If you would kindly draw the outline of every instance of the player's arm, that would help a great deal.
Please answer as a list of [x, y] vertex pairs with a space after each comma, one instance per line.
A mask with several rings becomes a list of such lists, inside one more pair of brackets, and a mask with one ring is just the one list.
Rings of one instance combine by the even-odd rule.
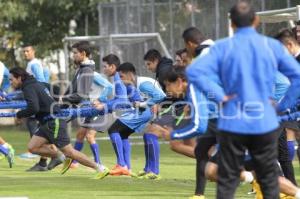
[[37, 81], [41, 82], [45, 82], [44, 73], [43, 74], [43, 69], [39, 64], [35, 63], [31, 65], [31, 70], [33, 74], [33, 75]]
[[141, 92], [150, 97], [149, 98], [147, 101], [139, 103], [139, 107], [144, 107], [142, 108], [150, 107], [161, 102], [166, 96], [164, 92], [156, 87], [150, 82], [145, 82], [141, 84], [140, 87]]
[[100, 74], [96, 73], [96, 76], [94, 73], [94, 78], [93, 80], [95, 84], [100, 86], [104, 88], [103, 89], [100, 95], [98, 100], [102, 102], [103, 102], [107, 101], [108, 97], [112, 94], [112, 85], [107, 79], [103, 78]]

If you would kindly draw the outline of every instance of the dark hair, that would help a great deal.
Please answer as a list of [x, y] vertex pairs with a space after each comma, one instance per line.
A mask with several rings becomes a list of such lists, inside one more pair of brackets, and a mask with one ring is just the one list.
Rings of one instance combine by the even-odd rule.
[[195, 44], [199, 44], [203, 42], [205, 40], [205, 36], [202, 34], [200, 30], [195, 27], [190, 27], [186, 29], [185, 29], [182, 35], [182, 37], [186, 43], [189, 42], [191, 42]]
[[11, 69], [10, 70], [9, 72], [16, 78], [22, 77], [21, 78], [22, 82], [23, 81], [27, 79], [30, 75], [30, 74], [26, 72], [26, 70], [20, 67], [15, 67]]
[[187, 53], [187, 52], [186, 48], [182, 48], [184, 49], [180, 49], [175, 52], [175, 54], [181, 57], [183, 55], [181, 54]]
[[107, 64], [111, 65], [113, 64], [118, 68], [120, 64], [120, 60], [117, 56], [113, 54], [110, 54], [102, 58], [103, 63], [104, 62], [107, 62]]
[[254, 8], [252, 7], [248, 1], [242, 0], [238, 2], [230, 9], [230, 16], [232, 23], [238, 27], [244, 27], [251, 26], [253, 23], [256, 15], [255, 12]]
[[134, 74], [136, 74], [136, 72], [135, 68], [133, 64], [128, 62], [126, 62], [122, 64], [117, 68], [117, 72], [118, 71], [126, 73], [131, 72]]
[[186, 80], [185, 68], [178, 66], [174, 65], [176, 66], [174, 66], [168, 70], [169, 71], [165, 74], [164, 78], [165, 76], [165, 81], [170, 82], [174, 82], [179, 78], [183, 78], [181, 79]]
[[89, 57], [91, 53], [91, 50], [90, 45], [88, 41], [82, 41], [78, 42], [72, 45], [73, 46], [71, 47], [76, 49], [80, 52], [85, 52], [87, 57]]
[[150, 49], [144, 56], [144, 60], [147, 61], [152, 61], [156, 60], [160, 61], [162, 57], [159, 51], [155, 49]]
[[299, 43], [297, 42], [295, 33], [292, 30], [288, 29], [283, 29], [279, 31], [278, 34], [277, 34], [273, 37], [283, 43], [286, 43], [287, 41], [291, 41], [296, 44], [299, 45]]

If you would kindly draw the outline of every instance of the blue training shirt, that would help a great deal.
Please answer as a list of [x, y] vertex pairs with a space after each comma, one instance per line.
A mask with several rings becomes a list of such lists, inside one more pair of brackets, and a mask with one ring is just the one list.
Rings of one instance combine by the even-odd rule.
[[113, 87], [111, 83], [99, 73], [98, 72], [94, 72], [92, 87], [92, 93], [91, 91], [89, 95], [92, 96], [89, 98], [98, 98], [98, 100], [102, 102], [106, 102], [108, 99], [111, 94], [112, 96], [112, 93]]
[[209, 110], [207, 104], [207, 100], [204, 94], [199, 91], [193, 84], [189, 84], [187, 94], [186, 101], [191, 103], [190, 104], [190, 114], [191, 122], [187, 125], [180, 129], [173, 130], [171, 133], [171, 139], [187, 139], [203, 133], [207, 130], [208, 121], [209, 117]]
[[[160, 87], [156, 84], [154, 79], [147, 77], [137, 77], [137, 86], [136, 90], [138, 91], [139, 95], [145, 97], [144, 102], [140, 102], [140, 107], [142, 107], [146, 109], [144, 111], [134, 110], [132, 112], [128, 112], [123, 115], [119, 118], [121, 122], [130, 128], [136, 131], [137, 132], [143, 129], [148, 121], [152, 118], [153, 114], [150, 108], [152, 106], [162, 101], [165, 97], [166, 96]], [[143, 99], [135, 97], [135, 101], [142, 101]]]
[[48, 82], [45, 80], [43, 68], [41, 62], [37, 59], [35, 58], [30, 61], [29, 61], [27, 65], [26, 72], [34, 76], [35, 79], [40, 82]]
[[[222, 130], [240, 134], [263, 134], [272, 131], [278, 127], [278, 122], [275, 110], [270, 100], [273, 95], [273, 87], [277, 70], [289, 78], [291, 84], [285, 96], [277, 107], [278, 111], [283, 111], [293, 106], [300, 94], [299, 85], [300, 87], [300, 66], [296, 61], [278, 41], [260, 34], [252, 27], [238, 28], [233, 37], [224, 39], [217, 41], [215, 45], [211, 47], [209, 53], [191, 64], [187, 69], [187, 74], [189, 81], [206, 94], [210, 92], [214, 93], [214, 100], [217, 102], [222, 102], [225, 96], [236, 96], [224, 104], [218, 122], [218, 128]], [[208, 78], [213, 75], [218, 75], [221, 81], [222, 87]]]

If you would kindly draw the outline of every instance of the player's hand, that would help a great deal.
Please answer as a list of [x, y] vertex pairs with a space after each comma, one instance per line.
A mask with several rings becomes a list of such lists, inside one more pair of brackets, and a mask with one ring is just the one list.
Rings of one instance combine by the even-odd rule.
[[232, 99], [237, 97], [237, 95], [235, 94], [231, 95], [225, 95], [222, 101], [224, 103], [225, 103], [231, 100]]
[[6, 99], [4, 97], [0, 96], [0, 101], [5, 101]]
[[157, 115], [160, 110], [160, 105], [158, 104], [156, 104], [152, 106], [151, 110], [154, 115]]
[[95, 108], [99, 110], [103, 110], [105, 108], [105, 104], [100, 102], [98, 100], [95, 102], [93, 102], [94, 109]]
[[170, 140], [171, 138], [171, 133], [173, 130], [174, 129], [168, 126], [164, 126], [165, 131], [164, 129], [163, 134], [163, 138], [166, 140]]
[[133, 102], [134, 109], [135, 108], [139, 108], [140, 106], [140, 102], [136, 101], [137, 102]]
[[22, 119], [21, 118], [17, 118], [16, 116], [15, 121], [15, 122], [18, 126], [19, 125], [22, 123]]

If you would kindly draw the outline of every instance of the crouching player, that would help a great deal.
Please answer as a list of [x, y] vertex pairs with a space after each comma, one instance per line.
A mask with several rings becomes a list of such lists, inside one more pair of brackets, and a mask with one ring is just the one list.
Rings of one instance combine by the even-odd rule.
[[[43, 84], [38, 82], [23, 69], [19, 67], [17, 67], [10, 70], [10, 79], [12, 87], [16, 89], [21, 89], [23, 92], [25, 100], [27, 103], [27, 108], [16, 113], [18, 119], [34, 116], [39, 121], [40, 125], [36, 133], [32, 137], [28, 144], [28, 148], [31, 153], [53, 158], [57, 158], [64, 162], [62, 173], [63, 175], [68, 170], [73, 159], [86, 166], [92, 168], [97, 171], [95, 178], [100, 179], [108, 175], [108, 171], [104, 170], [104, 171], [93, 161], [89, 159], [86, 155], [74, 149], [70, 143], [70, 138], [67, 133], [66, 129], [67, 125], [65, 120], [61, 119], [51, 119], [45, 122], [44, 117], [59, 111], [59, 107], [55, 103], [54, 99], [52, 98], [48, 89]], [[60, 150], [57, 150], [50, 145], [53, 144]]]

